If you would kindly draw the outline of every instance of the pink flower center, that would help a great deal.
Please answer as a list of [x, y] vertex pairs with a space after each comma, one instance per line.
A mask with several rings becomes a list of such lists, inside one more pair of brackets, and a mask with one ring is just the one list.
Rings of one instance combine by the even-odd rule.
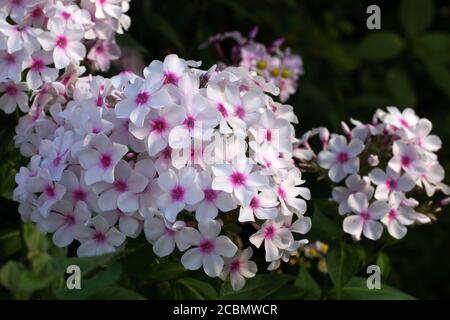
[[93, 240], [98, 243], [105, 243], [106, 241], [106, 236], [103, 232], [99, 231], [96, 231], [93, 236]]
[[118, 180], [114, 182], [113, 185], [116, 191], [120, 193], [126, 192], [128, 189], [128, 187], [126, 182], [122, 180]]
[[71, 14], [70, 12], [64, 11], [61, 13], [61, 17], [62, 16], [65, 21], [66, 19], [66, 21], [70, 19], [72, 15]]
[[204, 239], [199, 245], [199, 249], [202, 254], [206, 255], [212, 253], [214, 250], [214, 243], [206, 239]]
[[36, 8], [32, 10], [31, 15], [31, 16], [33, 19], [37, 19], [41, 18], [44, 14], [42, 7], [36, 7]]
[[87, 196], [85, 191], [81, 189], [77, 189], [73, 191], [73, 199], [76, 201], [84, 201], [86, 199], [86, 195]]
[[398, 186], [398, 184], [397, 180], [392, 178], [388, 178], [386, 182], [386, 184], [389, 190], [392, 191], [396, 190]]
[[57, 156], [53, 159], [52, 163], [53, 167], [57, 167], [61, 164], [63, 157], [63, 155], [57, 154]]
[[235, 111], [235, 115], [239, 118], [242, 119], [244, 118], [246, 113], [244, 108], [241, 106], [237, 106]]
[[149, 93], [145, 91], [138, 93], [135, 99], [135, 103], [140, 106], [147, 104], [148, 101], [150, 97]]
[[230, 267], [230, 271], [233, 272], [239, 272], [240, 270], [241, 264], [239, 260], [235, 260], [231, 263]]
[[39, 58], [34, 58], [31, 66], [31, 70], [36, 71], [42, 71], [44, 69], [45, 65], [43, 60]]
[[370, 220], [370, 214], [366, 212], [362, 212], [361, 214], [360, 212], [360, 215], [363, 220], [363, 221], [367, 221]]
[[284, 200], [286, 199], [286, 193], [284, 189], [280, 186], [277, 188], [277, 192], [279, 197], [280, 198]]
[[269, 128], [267, 131], [266, 129], [266, 139], [269, 143], [272, 139], [272, 132]]
[[270, 225], [264, 228], [264, 238], [267, 239], [273, 239], [276, 233], [276, 230], [274, 226], [272, 225]]
[[345, 163], [349, 160], [349, 156], [348, 153], [344, 152], [342, 152], [338, 154], [337, 159], [340, 164], [344, 164]]
[[411, 165], [411, 161], [412, 162], [410, 157], [406, 155], [405, 155], [401, 157], [401, 165], [406, 168], [407, 168]]
[[169, 237], [173, 237], [175, 235], [175, 231], [174, 230], [167, 227], [165, 227], [165, 234], [169, 236]]
[[155, 131], [160, 134], [164, 132], [167, 128], [167, 123], [164, 118], [161, 117], [153, 120], [152, 121], [151, 125], [152, 127], [152, 131]]
[[53, 198], [55, 197], [55, 189], [53, 185], [47, 185], [44, 191], [44, 193], [48, 196], [46, 197]]
[[253, 209], [257, 209], [260, 208], [260, 201], [257, 197], [253, 197], [250, 202], [249, 206]]
[[396, 218], [397, 214], [397, 210], [393, 208], [393, 209], [390, 210], [388, 214], [388, 216], [389, 220], [394, 220]]
[[408, 122], [407, 123], [406, 119], [402, 118], [400, 120], [401, 125], [405, 127], [405, 128], [409, 128], [410, 126]]
[[102, 154], [100, 160], [101, 166], [106, 169], [107, 168], [109, 168], [111, 166], [112, 162], [111, 156], [108, 154]]
[[222, 117], [226, 118], [227, 116], [228, 118], [228, 113], [225, 107], [222, 103], [218, 103], [217, 106], [218, 111], [221, 113]]
[[171, 160], [172, 149], [170, 147], [166, 147], [168, 148], [165, 148], [162, 152], [163, 159], [165, 159], [167, 161]]
[[218, 195], [218, 192], [212, 189], [206, 189], [202, 192], [204, 192], [204, 196], [206, 201], [212, 202], [217, 199]]
[[73, 226], [76, 222], [75, 216], [72, 214], [66, 214], [64, 217], [64, 223], [69, 226]]
[[173, 188], [172, 187], [171, 193], [171, 197], [173, 201], [182, 201], [184, 198], [185, 190], [182, 186], [178, 185]]
[[6, 54], [4, 58], [7, 63], [10, 64], [14, 64], [16, 61], [16, 59], [14, 55], [12, 54]]
[[10, 96], [16, 96], [18, 93], [17, 87], [13, 85], [7, 85], [5, 89], [5, 93]]
[[95, 50], [96, 54], [99, 54], [100, 55], [104, 53], [105, 51], [105, 49], [103, 45], [100, 45], [96, 47]]
[[234, 186], [240, 186], [245, 185], [246, 177], [243, 173], [238, 172], [234, 172], [231, 176], [231, 181]]
[[104, 101], [102, 96], [98, 95], [96, 101], [96, 106], [99, 107], [103, 106]]
[[184, 124], [189, 130], [190, 128], [190, 130], [194, 128], [195, 122], [195, 118], [193, 116], [189, 116], [184, 120]]
[[178, 77], [175, 73], [171, 72], [166, 72], [165, 75], [164, 84], [166, 84], [170, 83], [176, 85], [177, 85], [179, 77], [178, 79]]
[[62, 49], [66, 48], [67, 44], [67, 38], [65, 36], [61, 35], [62, 36], [58, 36], [56, 42], [56, 46]]

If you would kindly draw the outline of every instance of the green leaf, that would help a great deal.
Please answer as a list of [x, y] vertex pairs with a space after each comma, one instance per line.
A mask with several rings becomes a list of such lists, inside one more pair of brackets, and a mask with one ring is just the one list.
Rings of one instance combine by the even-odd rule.
[[[61, 288], [56, 290], [55, 294], [58, 299], [85, 299], [90, 297], [97, 293], [98, 291], [103, 289], [116, 283], [120, 278], [122, 272], [122, 268], [120, 264], [116, 263], [107, 268], [107, 269], [99, 272], [90, 278], [88, 279], [82, 277], [81, 284], [81, 289], [76, 289], [70, 290], [66, 288]], [[82, 276], [86, 274], [81, 270]]]
[[28, 249], [28, 257], [31, 258], [36, 254], [45, 252], [49, 249], [50, 245], [49, 241], [44, 233], [43, 233], [37, 228], [35, 224], [29, 223], [25, 223], [27, 224], [23, 224], [22, 231], [24, 241]]
[[158, 32], [162, 36], [167, 37], [169, 41], [176, 46], [179, 51], [184, 52], [184, 47], [180, 37], [177, 31], [166, 19], [159, 15], [150, 13], [148, 16], [148, 26]]
[[119, 300], [148, 300], [144, 296], [137, 292], [120, 286], [108, 286], [110, 287], [103, 288], [98, 291], [93, 295], [91, 297], [92, 299]]
[[237, 291], [233, 290], [229, 281], [225, 281], [221, 287], [220, 296], [221, 299], [228, 299], [232, 300], [237, 299], [263, 299], [269, 296], [273, 298], [273, 294], [276, 292], [289, 282], [295, 279], [295, 277], [291, 275], [282, 274], [278, 275], [274, 274], [261, 274], [249, 279], [248, 279], [245, 285], [241, 290]]
[[437, 62], [431, 61], [426, 61], [426, 64], [427, 70], [436, 86], [440, 91], [448, 97], [450, 98], [450, 73], [447, 67], [444, 65]]
[[343, 233], [338, 223], [334, 221], [324, 214], [324, 211], [329, 212], [331, 211], [332, 213], [337, 215], [337, 209], [335, 205], [321, 203], [315, 202], [314, 212], [312, 218], [312, 227], [310, 235], [322, 240], [326, 242], [331, 242], [342, 237]]
[[435, 62], [444, 63], [448, 63], [450, 60], [450, 36], [448, 33], [438, 32], [423, 34], [417, 41], [419, 53], [421, 57], [424, 61], [432, 60]]
[[331, 245], [329, 250], [327, 254], [327, 264], [328, 272], [335, 286], [338, 293], [338, 298], [341, 289], [346, 285], [358, 270], [360, 263], [360, 256], [357, 249], [354, 246], [343, 243], [341, 243], [336, 246]]
[[389, 257], [386, 253], [380, 252], [379, 252], [377, 256], [376, 264], [380, 267], [381, 271], [381, 275], [383, 278], [387, 278], [390, 272], [390, 261]]
[[434, 14], [434, 5], [432, 0], [402, 0], [399, 7], [399, 19], [402, 26], [404, 30], [406, 35], [413, 37], [418, 35], [427, 29], [431, 24], [433, 20]]
[[207, 282], [199, 280], [192, 278], [184, 278], [177, 280], [175, 284], [176, 288], [176, 299], [198, 299], [202, 300], [207, 299], [217, 299], [218, 295], [216, 290], [212, 286], [212, 285]]
[[394, 68], [388, 72], [385, 84], [386, 84], [386, 90], [390, 92], [394, 99], [394, 104], [399, 105], [411, 107], [415, 106], [417, 102], [415, 91], [406, 72], [398, 68]]
[[178, 278], [188, 271], [179, 263], [174, 263], [166, 263], [154, 264], [150, 265], [149, 276], [150, 279], [158, 281], [166, 281], [173, 280]]
[[0, 284], [8, 289], [15, 294], [16, 298], [28, 298], [33, 292], [44, 288], [48, 286], [53, 279], [55, 275], [51, 275], [46, 277], [41, 275], [39, 276], [30, 271], [21, 263], [14, 261], [8, 261], [0, 270]]
[[0, 258], [5, 258], [15, 253], [21, 249], [22, 247], [20, 235], [20, 233], [18, 229], [14, 229], [8, 228], [10, 229], [2, 229], [0, 232]]
[[381, 289], [374, 289], [370, 290], [367, 287], [366, 279], [361, 277], [354, 277], [342, 290], [340, 298], [347, 300], [411, 300], [415, 299], [415, 298], [399, 290], [382, 283], [381, 285]]
[[355, 48], [357, 56], [363, 59], [370, 61], [383, 61], [388, 60], [394, 58], [400, 54], [403, 50], [405, 46], [403, 39], [395, 33], [382, 31], [380, 32], [372, 32], [365, 36], [359, 45]]
[[106, 254], [98, 256], [87, 257], [83, 257], [65, 258], [59, 259], [59, 264], [65, 273], [66, 268], [70, 265], [75, 265], [79, 266], [81, 271], [83, 275], [86, 275], [97, 268], [102, 267], [108, 267], [114, 262], [128, 253], [129, 251], [126, 250], [118, 252]]
[[321, 295], [321, 289], [320, 287], [311, 275], [308, 270], [303, 264], [300, 268], [299, 275], [295, 282], [295, 286], [304, 294], [304, 298], [309, 299], [319, 299]]

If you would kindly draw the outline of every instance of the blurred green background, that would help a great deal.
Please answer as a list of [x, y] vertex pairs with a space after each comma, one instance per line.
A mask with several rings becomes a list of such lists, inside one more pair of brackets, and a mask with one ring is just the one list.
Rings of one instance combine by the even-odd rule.
[[[238, 0], [167, 1], [133, 0], [131, 6], [132, 27], [126, 35], [120, 37], [119, 44], [140, 50], [146, 62], [162, 58], [169, 53], [176, 53], [186, 59], [202, 60], [206, 69], [218, 60], [211, 47], [200, 51], [198, 46], [215, 33], [237, 30], [245, 34], [255, 25], [261, 27], [257, 41], [268, 43], [281, 36], [286, 39], [285, 45], [303, 57], [305, 74], [300, 80], [298, 92], [288, 101], [295, 109], [301, 121], [296, 131], [300, 134], [312, 127], [322, 125], [338, 131], [340, 121], [347, 121], [350, 117], [368, 121], [377, 108], [393, 105], [414, 108], [420, 116], [429, 118], [434, 124], [434, 132], [442, 138], [444, 146], [439, 153], [440, 161], [449, 173], [450, 167], [450, 41], [450, 1], [426, 0], [382, 1], [348, 0], [333, 1], [325, 0], [298, 1], [290, 0]], [[387, 283], [419, 298], [450, 298], [450, 231], [450, 212], [444, 212], [434, 225], [411, 228], [404, 239], [387, 249], [391, 262], [391, 270]], [[1, 114], [0, 181], [1, 203], [0, 226], [0, 265], [12, 258], [25, 259], [36, 250], [54, 250], [24, 243], [20, 236], [29, 231], [22, 229], [19, 233], [20, 223], [15, 204], [10, 201], [14, 175], [22, 161], [13, 147], [12, 139], [15, 123], [12, 118]], [[375, 3], [381, 7], [381, 30], [367, 30], [366, 25], [366, 7]], [[129, 281], [138, 280], [139, 269], [127, 264], [132, 277], [121, 281], [124, 286]], [[23, 277], [32, 284], [35, 279], [33, 273]], [[121, 288], [115, 287], [119, 295], [132, 294]], [[5, 289], [0, 287], [0, 296], [8, 296]], [[322, 193], [312, 186], [312, 196]], [[137, 252], [128, 259], [141, 260]], [[183, 287], [190, 288], [201, 285], [195, 282]], [[66, 254], [59, 252], [48, 254], [55, 256]], [[182, 272], [178, 268], [171, 271], [167, 272]], [[114, 277], [114, 273], [102, 277]]]

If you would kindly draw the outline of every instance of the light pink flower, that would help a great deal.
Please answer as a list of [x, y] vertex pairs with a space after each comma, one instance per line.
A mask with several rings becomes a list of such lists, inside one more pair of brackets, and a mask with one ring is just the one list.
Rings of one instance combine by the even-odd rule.
[[356, 215], [351, 215], [345, 218], [343, 222], [343, 228], [345, 232], [352, 235], [355, 239], [360, 240], [362, 233], [367, 238], [373, 240], [377, 240], [381, 237], [383, 230], [382, 224], [378, 220], [384, 217], [389, 211], [389, 207], [387, 203], [383, 201], [374, 201], [370, 206], [367, 198], [365, 194], [360, 192], [349, 196], [348, 205]]
[[84, 31], [82, 27], [78, 25], [66, 25], [60, 20], [54, 20], [49, 25], [49, 31], [40, 33], [38, 36], [38, 40], [45, 51], [53, 51], [53, 60], [56, 68], [61, 69], [67, 67], [72, 62], [77, 63], [85, 58], [86, 52], [85, 46], [84, 46], [81, 41], [84, 35]]
[[85, 177], [86, 184], [90, 185], [96, 182], [103, 181], [110, 183], [114, 183], [114, 171], [115, 167], [122, 157], [127, 153], [128, 149], [125, 145], [123, 145], [111, 142], [104, 134], [97, 134], [91, 138], [85, 149], [78, 154], [78, 158], [82, 167], [86, 170]]
[[183, 234], [183, 240], [195, 247], [185, 252], [181, 258], [181, 262], [186, 269], [191, 270], [198, 270], [202, 265], [206, 274], [211, 277], [215, 277], [219, 276], [223, 269], [224, 263], [223, 257], [228, 258], [234, 256], [237, 251], [237, 246], [227, 237], [223, 235], [219, 236], [221, 229], [220, 223], [214, 220], [207, 220], [199, 222], [199, 230], [191, 228], [187, 228]]

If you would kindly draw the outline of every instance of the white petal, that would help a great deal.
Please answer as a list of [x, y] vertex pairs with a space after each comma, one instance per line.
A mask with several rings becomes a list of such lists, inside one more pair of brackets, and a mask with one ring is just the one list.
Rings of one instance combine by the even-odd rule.
[[387, 228], [390, 235], [396, 239], [401, 239], [405, 236], [407, 232], [407, 228], [403, 225], [402, 225], [395, 220], [394, 220], [390, 222]]
[[220, 255], [228, 258], [232, 257], [236, 254], [237, 250], [237, 246], [227, 237], [222, 235], [217, 238], [214, 244], [215, 244], [215, 251]]
[[368, 209], [368, 200], [364, 193], [359, 192], [349, 196], [348, 203], [349, 207], [352, 209], [354, 213], [359, 213], [357, 214], [364, 212]]
[[358, 239], [359, 239], [363, 230], [364, 223], [360, 216], [356, 215], [352, 215], [354, 216], [349, 216], [344, 219], [343, 224], [343, 231], [354, 236]]
[[353, 139], [349, 144], [348, 147], [348, 151], [351, 158], [358, 156], [364, 149], [364, 144], [361, 140], [357, 139]]
[[347, 174], [344, 170], [343, 166], [339, 164], [335, 163], [329, 170], [328, 175], [330, 179], [334, 182], [339, 182], [344, 179], [347, 175]]
[[125, 235], [117, 230], [117, 229], [113, 227], [106, 233], [107, 241], [111, 244], [117, 247], [118, 246], [120, 246], [125, 240]]
[[156, 241], [153, 246], [153, 250], [156, 255], [160, 257], [168, 256], [170, 254], [174, 251], [175, 247], [175, 242], [172, 237], [163, 236]]
[[383, 227], [382, 224], [377, 221], [369, 220], [364, 223], [363, 232], [364, 236], [372, 240], [378, 240], [381, 236], [383, 231]]
[[214, 220], [208, 220], [204, 221], [200, 221], [198, 226], [199, 230], [202, 235], [202, 236], [211, 241], [215, 240], [218, 236], [219, 235], [221, 230], [221, 226], [219, 222]]
[[203, 258], [198, 248], [193, 248], [185, 252], [181, 258], [181, 262], [184, 267], [189, 270], [198, 270], [201, 266], [203, 262]]
[[53, 234], [53, 235], [52, 239], [55, 245], [61, 248], [67, 246], [72, 243], [74, 239], [72, 233], [70, 229], [64, 226], [60, 228]]
[[318, 162], [320, 166], [326, 169], [328, 169], [336, 163], [336, 154], [326, 150], [325, 151], [321, 151], [318, 156]]

